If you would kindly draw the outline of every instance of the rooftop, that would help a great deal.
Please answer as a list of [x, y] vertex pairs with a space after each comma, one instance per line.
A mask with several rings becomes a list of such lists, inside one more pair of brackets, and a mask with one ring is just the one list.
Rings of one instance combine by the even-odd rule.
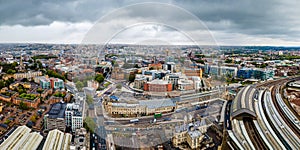
[[56, 129], [50, 131], [45, 142], [44, 147], [43, 145], [43, 150], [54, 149], [60, 149], [65, 150], [63, 149], [68, 149], [70, 146], [72, 135], [68, 133], [64, 133]]
[[189, 136], [193, 139], [197, 138], [202, 135], [200, 131], [196, 130], [192, 131], [190, 131], [188, 132]]
[[0, 149], [37, 149], [43, 138], [39, 133], [35, 132], [30, 133], [31, 131], [31, 129], [25, 126], [19, 126], [4, 142], [0, 145]]
[[232, 118], [237, 117], [242, 115], [245, 116], [256, 117], [256, 115], [254, 109], [254, 105], [253, 107], [254, 100], [257, 95], [257, 91], [258, 92], [254, 87], [250, 85], [250, 86], [245, 87], [240, 90], [237, 95], [233, 101], [232, 106], [232, 110], [231, 114]]
[[168, 81], [166, 80], [154, 80], [150, 82], [148, 83], [150, 84], [168, 84]]
[[53, 104], [49, 112], [48, 111], [49, 118], [54, 118], [52, 119], [57, 118], [64, 118], [65, 112], [65, 111], [67, 104], [65, 103], [56, 103], [54, 104]]
[[145, 100], [139, 101], [139, 104], [143, 106], [147, 106], [148, 108], [153, 109], [161, 107], [173, 107], [177, 105], [170, 99], [157, 99], [155, 100]]

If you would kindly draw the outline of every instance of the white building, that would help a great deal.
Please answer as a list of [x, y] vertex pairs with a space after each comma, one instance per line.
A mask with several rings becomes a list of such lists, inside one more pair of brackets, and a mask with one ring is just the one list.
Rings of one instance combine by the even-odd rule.
[[196, 76], [192, 76], [191, 78], [194, 83], [194, 89], [196, 90], [200, 90], [198, 89], [202, 88], [202, 85], [200, 77]]
[[83, 127], [83, 122], [82, 113], [81, 113], [79, 105], [74, 103], [71, 103], [67, 104], [65, 112], [65, 122], [67, 127], [71, 127], [72, 131], [76, 131], [75, 130], [80, 128]]

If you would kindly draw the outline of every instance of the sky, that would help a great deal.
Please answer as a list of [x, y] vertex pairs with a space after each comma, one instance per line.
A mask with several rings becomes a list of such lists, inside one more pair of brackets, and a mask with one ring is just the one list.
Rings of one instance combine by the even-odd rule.
[[88, 41], [93, 42], [98, 41], [103, 42], [136, 44], [137, 43], [147, 43], [155, 41], [154, 43], [191, 44], [196, 43], [202, 45], [248, 45], [259, 46], [263, 45], [278, 46], [300, 46], [300, 0], [187, 0], [162, 0], [158, 1], [116, 0], [17, 0], [9, 0], [11, 1], [0, 0], [0, 43], [58, 43], [79, 44]]

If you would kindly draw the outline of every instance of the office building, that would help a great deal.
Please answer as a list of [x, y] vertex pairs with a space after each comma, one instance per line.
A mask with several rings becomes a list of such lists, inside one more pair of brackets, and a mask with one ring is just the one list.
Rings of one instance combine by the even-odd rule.
[[63, 89], [64, 87], [64, 81], [60, 79], [56, 78], [50, 78], [50, 84], [51, 88], [56, 89]]
[[153, 81], [145, 83], [144, 85], [144, 89], [145, 91], [154, 92], [165, 92], [172, 91], [172, 83], [167, 82], [169, 81], [163, 80], [153, 80]]
[[66, 105], [65, 115], [65, 119], [66, 125], [67, 127], [71, 127], [72, 131], [75, 132], [77, 128], [78, 129], [82, 127], [83, 127], [83, 122], [82, 113], [81, 113], [79, 105], [74, 103], [70, 103]]
[[50, 88], [50, 80], [48, 78], [44, 77], [40, 78], [40, 82], [39, 80], [40, 85], [43, 89], [47, 89]]
[[57, 129], [64, 132], [66, 128], [65, 114], [66, 106], [68, 104], [64, 103], [56, 103], [54, 104], [53, 104], [50, 110], [44, 117], [44, 126], [45, 130], [49, 131], [50, 130]]

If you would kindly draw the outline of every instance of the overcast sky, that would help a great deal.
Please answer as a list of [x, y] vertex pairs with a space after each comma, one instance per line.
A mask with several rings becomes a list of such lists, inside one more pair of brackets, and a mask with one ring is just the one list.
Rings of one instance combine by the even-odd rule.
[[[0, 42], [10, 43], [21, 42], [56, 43], [81, 43], [89, 31], [97, 24], [101, 24], [97, 30], [97, 34], [102, 37], [111, 37], [110, 42], [127, 43], [140, 43], [144, 41], [157, 41], [182, 44], [190, 42], [194, 40], [202, 44], [211, 44], [212, 40], [205, 40], [208, 32], [218, 45], [264, 45], [287, 46], [300, 46], [300, 0], [193, 0], [161, 0], [158, 2], [169, 4], [143, 6], [138, 4], [144, 1], [126, 0], [41, 0], [14, 0], [8, 1], [0, 0]], [[210, 31], [202, 31], [207, 27]], [[136, 8], [131, 6], [136, 4]], [[202, 22], [200, 27], [198, 22]], [[138, 24], [139, 20], [143, 23]]]

